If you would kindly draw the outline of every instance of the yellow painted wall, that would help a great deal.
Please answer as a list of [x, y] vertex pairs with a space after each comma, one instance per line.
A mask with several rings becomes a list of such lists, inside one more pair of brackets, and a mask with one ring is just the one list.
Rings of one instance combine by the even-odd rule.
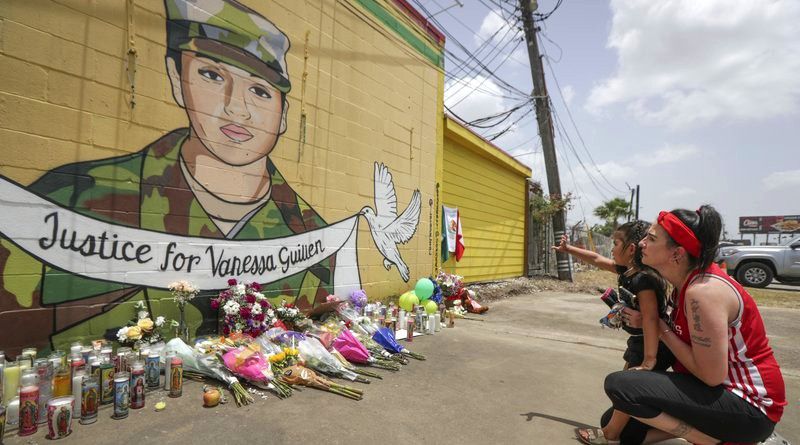
[[444, 141], [442, 205], [459, 209], [466, 249], [461, 261], [456, 262], [453, 253], [443, 265], [444, 270], [464, 276], [466, 282], [474, 282], [521, 276], [524, 272], [525, 246], [525, 206], [526, 178], [530, 177], [531, 171], [510, 156], [477, 136], [450, 118], [445, 118], [445, 137]]
[[[438, 218], [434, 207], [437, 155], [441, 150], [443, 73], [440, 66], [441, 47], [391, 0], [244, 0], [244, 4], [270, 20], [287, 35], [292, 45], [286, 57], [292, 88], [288, 96], [287, 129], [271, 153], [270, 158], [294, 190], [328, 223], [350, 217], [366, 206], [374, 207], [374, 162], [386, 163], [392, 173], [400, 213], [408, 204], [415, 189], [422, 193], [422, 206], [415, 237], [398, 248], [411, 271], [408, 284], [401, 279], [395, 267], [388, 271], [362, 217], [359, 227], [358, 254], [362, 284], [372, 298], [405, 292], [418, 278], [432, 274], [437, 243], [431, 241]], [[0, 1], [0, 174], [26, 187], [55, 167], [134, 153], [173, 130], [188, 126], [187, 113], [175, 103], [165, 67], [165, 9], [163, 0], [36, 0]], [[30, 258], [20, 267], [3, 269], [6, 287], [0, 290], [0, 318], [22, 308], [37, 308], [38, 291], [30, 286], [42, 267]], [[125, 61], [131, 39], [136, 52], [134, 77]], [[301, 128], [301, 110], [305, 110], [305, 128]], [[4, 240], [3, 249], [16, 250]], [[136, 91], [132, 98], [131, 79]]]

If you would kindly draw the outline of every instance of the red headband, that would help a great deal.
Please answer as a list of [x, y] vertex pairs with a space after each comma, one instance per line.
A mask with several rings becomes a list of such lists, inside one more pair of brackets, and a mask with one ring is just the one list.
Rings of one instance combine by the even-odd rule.
[[657, 221], [666, 231], [680, 246], [684, 247], [689, 254], [696, 258], [700, 256], [701, 248], [701, 244], [691, 229], [687, 226], [676, 216], [670, 212], [661, 211], [658, 216]]

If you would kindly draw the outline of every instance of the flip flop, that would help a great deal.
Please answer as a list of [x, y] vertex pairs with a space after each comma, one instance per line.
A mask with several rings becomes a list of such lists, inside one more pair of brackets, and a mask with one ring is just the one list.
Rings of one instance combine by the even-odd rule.
[[[621, 442], [618, 440], [609, 440], [605, 438], [602, 429], [598, 428], [577, 428], [574, 430], [577, 439], [582, 443], [586, 445], [617, 445]], [[580, 433], [585, 433], [585, 437]]]

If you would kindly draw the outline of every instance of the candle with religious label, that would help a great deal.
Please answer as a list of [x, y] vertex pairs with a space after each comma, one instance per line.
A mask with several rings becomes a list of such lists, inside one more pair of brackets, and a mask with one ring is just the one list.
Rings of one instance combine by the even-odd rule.
[[88, 365], [90, 362], [90, 358], [96, 351], [90, 346], [83, 346], [81, 349], [80, 353], [84, 359], [84, 360]]
[[54, 373], [52, 364], [47, 358], [40, 358], [35, 361], [35, 366], [39, 379], [39, 410], [37, 418], [37, 423], [40, 424], [46, 423], [47, 405], [47, 401], [52, 398], [52, 388]]
[[74, 397], [70, 396], [55, 398], [48, 401], [47, 422], [48, 420], [48, 433], [47, 438], [53, 440], [62, 438], [68, 436], [72, 431], [71, 427], [75, 408]]
[[406, 327], [406, 340], [410, 342], [413, 342], [414, 320], [412, 317], [408, 317]]
[[53, 396], [57, 398], [67, 396], [72, 394], [72, 385], [69, 368], [65, 366], [60, 366], [55, 372], [53, 388]]
[[148, 389], [157, 389], [160, 385], [160, 356], [158, 351], [152, 351], [152, 349], [146, 358], [145, 365], [146, 382]]
[[91, 374], [83, 379], [81, 397], [81, 409], [80, 424], [90, 424], [96, 422], [97, 418], [97, 413], [99, 402], [99, 379]]
[[3, 379], [3, 405], [8, 406], [11, 399], [17, 396], [17, 392], [19, 384], [19, 380], [21, 372], [18, 363], [14, 362], [6, 362], [3, 371], [4, 376]]
[[19, 420], [20, 424], [18, 434], [21, 436], [27, 436], [33, 434], [37, 431], [37, 422], [39, 393], [38, 376], [36, 369], [28, 369], [23, 374], [20, 379]]
[[171, 358], [169, 379], [171, 380], [170, 386], [169, 397], [180, 397], [182, 394], [182, 384], [183, 374], [182, 359], [179, 357], [175, 356]]
[[134, 409], [139, 409], [144, 407], [145, 403], [145, 373], [144, 364], [140, 361], [136, 361], [131, 364], [130, 391], [130, 407]]
[[113, 397], [114, 403], [112, 419], [122, 419], [128, 417], [130, 402], [130, 374], [126, 372], [115, 372], [113, 381], [114, 387], [114, 392]]
[[164, 388], [168, 392], [171, 388], [171, 360], [176, 355], [175, 351], [170, 350], [165, 353], [165, 374], [164, 372], [165, 377]]
[[102, 404], [109, 404], [114, 402], [114, 377], [115, 373], [114, 366], [110, 361], [107, 355], [103, 355], [99, 368], [100, 372], [101, 403]]

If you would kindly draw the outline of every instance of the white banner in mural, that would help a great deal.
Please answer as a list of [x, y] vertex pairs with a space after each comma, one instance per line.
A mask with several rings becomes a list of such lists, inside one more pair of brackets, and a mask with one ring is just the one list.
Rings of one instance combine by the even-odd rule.
[[121, 226], [82, 215], [53, 203], [0, 176], [0, 232], [22, 249], [44, 262], [62, 270], [93, 279], [160, 288], [164, 288], [176, 278], [187, 279], [202, 289], [215, 289], [226, 286], [226, 278], [240, 278], [265, 284], [280, 280], [307, 269], [332, 255], [337, 254], [334, 270], [334, 294], [349, 295], [350, 291], [360, 287], [357, 251], [358, 214], [322, 228], [293, 236], [263, 240], [232, 240], [182, 236]]

